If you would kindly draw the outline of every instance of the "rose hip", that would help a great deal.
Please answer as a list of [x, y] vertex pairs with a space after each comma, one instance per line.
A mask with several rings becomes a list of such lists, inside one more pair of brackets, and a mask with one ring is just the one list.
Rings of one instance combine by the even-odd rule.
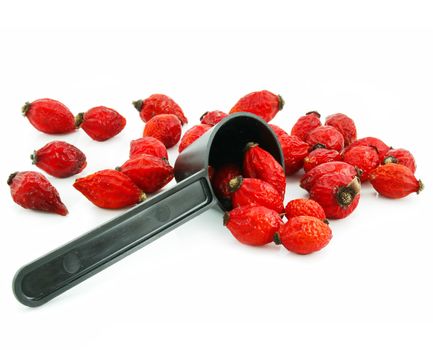
[[295, 216], [297, 217], [290, 218], [287, 223], [281, 226], [279, 233], [275, 234], [274, 241], [277, 244], [281, 244], [289, 251], [299, 254], [309, 254], [320, 250], [326, 246], [332, 238], [332, 232], [329, 226], [319, 219], [309, 216]]
[[250, 205], [263, 206], [276, 211], [276, 212], [281, 213], [284, 211], [283, 198], [279, 192], [271, 185], [266, 182], [259, 179], [249, 178], [243, 178], [242, 176], [238, 176], [229, 181], [229, 186], [232, 193], [232, 201], [233, 207], [245, 206]]
[[309, 192], [315, 182], [321, 177], [326, 174], [332, 173], [342, 174], [347, 175], [352, 177], [359, 176], [360, 172], [353, 166], [347, 163], [339, 161], [330, 162], [321, 164], [315, 167], [306, 173], [301, 179], [300, 186]]
[[163, 143], [154, 137], [147, 136], [139, 139], [133, 140], [130, 144], [130, 152], [129, 157], [132, 158], [142, 155], [147, 154], [160, 158], [168, 159], [167, 149]]
[[336, 150], [340, 152], [344, 147], [344, 138], [342, 134], [338, 130], [331, 126], [319, 126], [308, 133], [305, 140], [310, 146], [310, 150], [313, 150], [317, 148], [323, 148], [332, 149]]
[[231, 200], [232, 193], [231, 193], [229, 184], [230, 180], [240, 175], [241, 175], [241, 168], [236, 164], [232, 163], [228, 163], [218, 168], [217, 168], [213, 176], [212, 182], [212, 186], [217, 196], [221, 200]]
[[140, 112], [140, 116], [143, 121], [147, 122], [157, 115], [166, 114], [171, 114], [176, 115], [182, 125], [187, 123], [188, 121], [183, 112], [181, 108], [173, 99], [166, 95], [162, 94], [154, 94], [143, 100], [138, 100], [133, 102], [134, 107]]
[[11, 195], [14, 201], [23, 208], [55, 213], [64, 216], [68, 214], [68, 210], [61, 200], [58, 192], [44, 176], [38, 172], [28, 171], [16, 172], [9, 176], [7, 183], [10, 187]]
[[280, 227], [283, 223], [282, 220], [277, 212], [263, 206], [246, 206], [238, 207], [224, 214], [224, 224], [230, 231], [237, 240], [244, 244], [259, 246], [272, 242], [274, 234], [279, 231]]
[[163, 187], [173, 179], [174, 173], [173, 169], [165, 159], [155, 157], [151, 155], [147, 154], [135, 157], [126, 161], [122, 166], [117, 169], [128, 176], [138, 187], [148, 194], [156, 192]]
[[304, 158], [308, 155], [310, 145], [300, 139], [296, 136], [289, 135], [285, 136], [284, 135], [279, 138], [284, 158], [285, 170], [286, 175], [290, 175], [295, 173], [302, 168], [304, 162]]
[[361, 185], [358, 177], [339, 173], [331, 173], [329, 174], [325, 174], [315, 181], [310, 191], [310, 199], [314, 200], [320, 204], [324, 210], [327, 218], [336, 219], [340, 219], [346, 217], [354, 211], [358, 204], [360, 197], [360, 193]]
[[287, 219], [298, 216], [310, 216], [315, 217], [321, 220], [326, 222], [326, 215], [323, 209], [320, 204], [313, 200], [302, 198], [298, 198], [300, 199], [295, 199], [287, 203], [285, 210], [285, 214]]
[[384, 164], [391, 163], [395, 163], [403, 165], [407, 167], [414, 173], [415, 173], [416, 167], [414, 156], [407, 150], [401, 148], [399, 149], [390, 149], [386, 154], [383, 162]]
[[362, 138], [355, 141], [343, 151], [346, 152], [352, 148], [352, 147], [361, 146], [359, 145], [366, 146], [370, 146], [376, 148], [379, 155], [380, 162], [382, 162], [387, 152], [389, 151], [390, 147], [385, 144], [384, 142], [377, 138], [373, 137], [364, 137], [366, 138]]
[[102, 170], [82, 178], [77, 179], [73, 185], [75, 189], [79, 191], [90, 201], [98, 207], [109, 209], [118, 209], [130, 206], [138, 203], [142, 201], [146, 198], [145, 194], [141, 191], [127, 175], [115, 170], [108, 169], [106, 170]]
[[279, 126], [272, 124], [268, 124], [272, 129], [276, 135], [280, 142], [281, 144], [281, 137], [284, 136], [289, 136], [289, 134], [281, 128]]
[[187, 131], [185, 133], [181, 139], [179, 146], [179, 153], [180, 153], [186, 148], [202, 136], [205, 132], [211, 128], [211, 126], [209, 125], [204, 124], [200, 124], [194, 126]]
[[285, 177], [285, 173], [281, 165], [274, 159], [272, 155], [260, 147], [255, 143], [250, 142], [246, 146], [243, 162], [243, 173], [244, 177], [257, 178], [269, 183], [280, 193], [284, 196], [286, 184]]
[[320, 118], [320, 114], [314, 111], [313, 112], [309, 112], [299, 118], [292, 128], [291, 135], [299, 137], [303, 141], [305, 141], [307, 136], [309, 132], [318, 127], [322, 125]]
[[181, 124], [179, 120], [175, 115], [171, 114], [162, 114], [154, 117], [147, 122], [144, 129], [143, 136], [150, 136], [155, 138], [159, 140], [164, 144], [166, 148], [170, 148], [179, 142], [181, 135]]
[[378, 167], [370, 174], [369, 178], [372, 185], [379, 194], [385, 197], [396, 199], [405, 197], [411, 193], [416, 192], [417, 194], [425, 188], [421, 180], [416, 179], [411, 169], [401, 164], [389, 163], [388, 164], [382, 165]]
[[330, 150], [322, 148], [319, 148], [312, 151], [304, 158], [304, 162], [303, 167], [305, 172], [309, 171], [315, 167], [321, 164], [334, 161], [341, 161], [341, 155], [338, 151], [334, 150]]
[[263, 91], [253, 92], [248, 94], [241, 98], [230, 110], [230, 114], [238, 112], [247, 112], [252, 113], [262, 118], [267, 122], [273, 119], [278, 112], [282, 109], [284, 105], [284, 101], [280, 95], [276, 95], [266, 90], [261, 90]]
[[200, 118], [201, 123], [204, 124], [208, 125], [213, 126], [217, 124], [223, 119], [227, 117], [229, 115], [226, 113], [221, 111], [215, 110], [216, 111], [205, 112]]
[[371, 171], [372, 171], [380, 164], [379, 157], [377, 149], [370, 146], [355, 146], [346, 151], [343, 155], [343, 161], [356, 167], [362, 171], [360, 178], [361, 182], [366, 182]]
[[69, 133], [75, 130], [75, 120], [73, 115], [69, 109], [65, 105], [58, 101], [46, 98], [37, 100], [31, 103], [26, 102], [22, 109], [22, 113], [37, 130], [49, 134], [62, 134]]
[[104, 141], [109, 139], [120, 133], [124, 128], [126, 124], [126, 119], [115, 110], [104, 106], [100, 106], [89, 109], [87, 112], [78, 114], [75, 120], [76, 127], [82, 129], [93, 139], [97, 141]]
[[80, 173], [87, 165], [85, 154], [76, 147], [68, 143], [61, 141], [52, 141], [33, 153], [31, 157], [33, 164], [53, 176], [60, 178], [65, 178]]
[[354, 122], [351, 118], [346, 115], [341, 113], [337, 113], [329, 116], [326, 118], [325, 125], [331, 126], [335, 128], [343, 135], [344, 139], [344, 146], [347, 147], [356, 140], [357, 136], [357, 132], [356, 127]]

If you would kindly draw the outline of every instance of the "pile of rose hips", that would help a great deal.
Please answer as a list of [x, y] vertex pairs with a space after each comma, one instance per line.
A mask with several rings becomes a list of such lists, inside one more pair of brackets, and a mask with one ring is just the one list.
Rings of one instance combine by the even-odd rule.
[[[354, 120], [341, 113], [328, 116], [323, 126], [318, 112], [312, 111], [299, 118], [291, 129], [290, 135], [278, 126], [270, 124], [280, 143], [284, 158], [285, 169], [265, 150], [253, 142], [246, 144], [242, 166], [230, 162], [216, 169], [209, 167], [209, 177], [218, 199], [233, 208], [224, 214], [224, 223], [237, 240], [248, 245], [263, 245], [273, 241], [298, 254], [308, 254], [325, 247], [333, 236], [327, 219], [341, 219], [352, 213], [357, 206], [360, 198], [361, 183], [369, 181], [379, 194], [391, 198], [400, 198], [422, 190], [424, 184], [413, 176], [416, 168], [414, 157], [406, 149], [393, 149], [377, 138], [369, 137], [358, 139]], [[102, 208], [114, 209], [127, 207], [141, 202], [149, 194], [158, 191], [173, 179], [173, 169], [168, 161], [167, 149], [178, 143], [181, 152], [229, 114], [219, 111], [206, 112], [200, 119], [202, 124], [193, 126], [181, 138], [182, 126], [188, 121], [179, 105], [171, 98], [162, 94], [154, 94], [146, 99], [133, 102], [145, 124], [142, 138], [131, 141], [129, 159], [117, 169], [106, 169], [76, 180], [73, 186], [94, 204]], [[75, 117], [66, 106], [56, 100], [42, 99], [24, 105], [23, 113], [37, 130], [50, 134], [65, 134], [81, 128], [94, 140], [104, 141], [118, 134], [125, 126], [127, 120], [114, 110], [106, 107], [96, 107]], [[8, 180], [13, 200], [24, 208], [46, 211], [64, 215], [68, 212], [57, 191], [42, 173], [26, 171], [11, 174]], [[32, 154], [33, 164], [54, 177], [64, 178], [80, 173], [86, 166], [86, 157], [77, 147], [62, 141], [52, 141]], [[270, 122], [283, 107], [285, 101], [279, 96], [265, 90], [251, 93], [241, 98], [228, 113], [251, 112]], [[291, 200], [284, 206], [286, 177], [303, 169], [305, 173], [301, 179], [300, 186], [309, 192], [309, 199], [303, 198]]]

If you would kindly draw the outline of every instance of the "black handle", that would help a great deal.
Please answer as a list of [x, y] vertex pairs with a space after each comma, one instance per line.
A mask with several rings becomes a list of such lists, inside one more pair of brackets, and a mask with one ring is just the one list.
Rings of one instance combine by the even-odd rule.
[[114, 219], [23, 267], [16, 274], [13, 283], [13, 287], [16, 298], [25, 305], [33, 307], [41, 305], [114, 263], [129, 254], [160, 237], [174, 228], [202, 212], [215, 202], [206, 176], [208, 171], [202, 170], [171, 188], [135, 207], [124, 214]]

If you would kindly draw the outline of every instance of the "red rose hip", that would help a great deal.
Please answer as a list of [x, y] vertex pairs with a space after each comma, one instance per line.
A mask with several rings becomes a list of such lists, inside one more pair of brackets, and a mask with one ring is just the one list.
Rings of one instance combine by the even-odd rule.
[[242, 243], [255, 246], [260, 246], [272, 242], [275, 233], [279, 231], [280, 227], [283, 223], [282, 220], [277, 212], [263, 206], [246, 206], [238, 207], [224, 214], [224, 224], [230, 231], [235, 238]]
[[230, 180], [242, 174], [241, 169], [237, 164], [231, 163], [227, 163], [216, 169], [212, 177], [212, 186], [215, 193], [220, 200], [230, 200], [232, 195], [231, 190], [229, 184]]
[[292, 128], [291, 135], [299, 137], [303, 141], [305, 141], [307, 136], [309, 132], [322, 125], [320, 118], [320, 114], [314, 111], [313, 112], [309, 112], [299, 118]]
[[321, 148], [332, 149], [336, 150], [340, 152], [344, 147], [344, 139], [342, 134], [338, 130], [333, 127], [329, 126], [319, 126], [308, 133], [304, 141], [310, 145], [310, 149], [313, 150], [317, 148]]
[[104, 141], [109, 139], [120, 133], [124, 128], [126, 124], [126, 119], [115, 110], [104, 106], [100, 106], [89, 109], [87, 112], [78, 114], [75, 121], [76, 127], [84, 130], [93, 140], [100, 141]]
[[147, 136], [139, 139], [133, 140], [130, 144], [130, 150], [129, 157], [132, 158], [146, 154], [148, 154], [159, 158], [163, 158], [168, 159], [168, 155], [167, 150], [164, 144], [160, 141], [153, 137]]
[[182, 125], [187, 123], [188, 121], [183, 112], [181, 108], [173, 99], [166, 95], [162, 94], [154, 94], [143, 100], [138, 100], [133, 102], [134, 107], [140, 112], [140, 116], [143, 121], [147, 122], [157, 115], [166, 114], [171, 114], [176, 115]]
[[284, 101], [280, 95], [276, 95], [271, 92], [266, 90], [261, 91], [253, 92], [246, 95], [239, 100], [230, 110], [230, 114], [238, 112], [248, 112], [256, 115], [262, 118], [267, 122], [273, 119], [278, 112], [282, 109], [284, 105]]
[[354, 122], [351, 118], [344, 114], [340, 113], [335, 114], [331, 115], [326, 118], [325, 125], [331, 126], [335, 128], [343, 135], [344, 139], [344, 146], [347, 147], [356, 140], [357, 136], [357, 132], [356, 127]]
[[315, 167], [321, 164], [330, 162], [335, 161], [341, 161], [341, 155], [338, 151], [334, 150], [330, 150], [322, 148], [318, 148], [310, 152], [304, 159], [303, 167], [305, 172], [309, 171]]
[[203, 135], [206, 131], [210, 129], [212, 127], [209, 125], [204, 124], [200, 124], [194, 126], [187, 131], [185, 133], [181, 139], [179, 146], [179, 153], [180, 153], [186, 148], [194, 142]]
[[37, 100], [31, 103], [27, 102], [22, 108], [22, 113], [37, 130], [49, 134], [62, 134], [69, 133], [75, 130], [75, 120], [73, 115], [69, 109], [65, 105], [58, 101], [46, 98]]
[[229, 181], [229, 186], [232, 193], [232, 201], [233, 207], [245, 206], [250, 205], [263, 206], [273, 210], [279, 213], [284, 213], [283, 198], [279, 192], [271, 185], [266, 182], [259, 179], [249, 178], [243, 178], [242, 176], [238, 176]]
[[213, 126], [217, 124], [223, 119], [227, 117], [229, 115], [226, 113], [221, 111], [215, 110], [216, 111], [205, 112], [200, 118], [201, 123], [204, 124], [208, 125]]
[[179, 120], [175, 115], [171, 114], [162, 114], [154, 117], [146, 123], [143, 133], [143, 136], [150, 136], [155, 138], [159, 140], [164, 144], [166, 148], [170, 148], [179, 142], [181, 135], [181, 124]]
[[38, 172], [28, 171], [16, 172], [9, 176], [7, 183], [10, 187], [11, 195], [14, 201], [23, 208], [54, 213], [64, 216], [68, 214], [68, 210], [61, 200], [58, 192], [44, 176]]
[[315, 217], [323, 221], [326, 221], [326, 215], [323, 209], [320, 204], [313, 200], [310, 199], [301, 198], [295, 199], [287, 203], [285, 210], [285, 214], [288, 219], [298, 216], [310, 216]]
[[416, 169], [416, 165], [414, 157], [409, 151], [401, 148], [397, 149], [390, 149], [386, 154], [384, 159], [383, 164], [391, 163], [395, 163], [403, 165], [407, 167], [414, 173], [415, 173]]
[[424, 186], [421, 180], [416, 179], [411, 169], [401, 164], [389, 163], [378, 167], [370, 174], [369, 178], [372, 185], [379, 194], [385, 197], [396, 199], [405, 197], [410, 194], [415, 192], [418, 193], [423, 190]]
[[387, 145], [381, 140], [377, 138], [373, 137], [365, 137], [355, 141], [343, 151], [345, 152], [349, 151], [352, 147], [360, 146], [360, 145], [364, 146], [368, 146], [372, 147], [376, 149], [379, 155], [380, 162], [382, 162], [386, 154], [390, 149], [391, 148]]
[[380, 164], [379, 155], [376, 149], [370, 146], [356, 146], [352, 147], [343, 154], [343, 161], [347, 162], [347, 163], [352, 165], [361, 170], [361, 174], [360, 179], [363, 182], [367, 181], [370, 173], [372, 171]]
[[285, 170], [286, 175], [290, 175], [295, 173], [302, 168], [304, 159], [308, 154], [310, 146], [305, 142], [295, 136], [290, 135], [284, 136], [284, 135], [279, 138], [284, 158]]
[[85, 154], [76, 147], [68, 143], [61, 141], [52, 141], [33, 153], [31, 157], [33, 164], [53, 176], [60, 178], [64, 178], [72, 176], [81, 172], [87, 165]]

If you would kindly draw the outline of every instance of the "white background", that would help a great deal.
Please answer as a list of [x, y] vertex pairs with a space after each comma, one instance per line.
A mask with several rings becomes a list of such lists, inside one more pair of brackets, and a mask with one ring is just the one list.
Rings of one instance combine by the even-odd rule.
[[[137, 348], [159, 349], [286, 348], [305, 349], [430, 348], [433, 310], [432, 254], [433, 232], [431, 223], [433, 174], [431, 148], [433, 35], [428, 1], [327, 1], [265, 2], [251, 1], [207, 3], [203, 1], [153, 2], [76, 1], [0, 2], [0, 117], [1, 239], [0, 258], [0, 348], [68, 349]], [[30, 212], [12, 203], [6, 183], [8, 174], [17, 170], [36, 170], [29, 160], [29, 153], [55, 138], [73, 143], [87, 153], [89, 164], [82, 175], [121, 164], [128, 156], [129, 140], [140, 137], [144, 126], [130, 102], [159, 91], [173, 97], [181, 105], [193, 126], [205, 110], [219, 109], [227, 111], [245, 93], [266, 88], [285, 97], [286, 105], [273, 122], [289, 131], [297, 117], [314, 108], [324, 115], [342, 111], [355, 119], [360, 136], [377, 136], [394, 147], [410, 148], [418, 162], [417, 174], [426, 184], [425, 192], [396, 201], [377, 197], [371, 187], [364, 185], [361, 202], [354, 214], [344, 220], [330, 222], [335, 236], [327, 248], [311, 256], [296, 256], [279, 247], [250, 248], [237, 243], [222, 225], [222, 213], [214, 208], [38, 309], [25, 308], [14, 299], [10, 283], [17, 268], [123, 212], [96, 209], [71, 187], [73, 179], [51, 179], [71, 212], [67, 217]], [[115, 108], [129, 120], [123, 133], [108, 142], [96, 143], [83, 132], [57, 137], [40, 134], [19, 113], [24, 101], [47, 97], [62, 100], [75, 114], [99, 104]], [[306, 195], [298, 186], [299, 175], [288, 179], [287, 200]], [[170, 151], [170, 161], [175, 161], [176, 151]]]

